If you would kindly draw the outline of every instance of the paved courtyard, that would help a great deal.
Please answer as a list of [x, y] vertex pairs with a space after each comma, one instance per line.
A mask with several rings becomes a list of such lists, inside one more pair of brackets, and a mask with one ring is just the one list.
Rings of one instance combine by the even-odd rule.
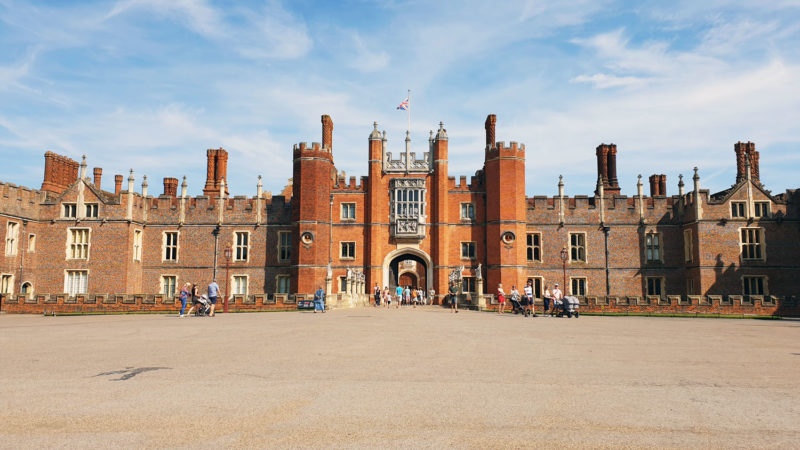
[[797, 447], [800, 442], [800, 321], [781, 321], [628, 317], [530, 318], [464, 311], [456, 315], [435, 307], [393, 310], [366, 308], [317, 314], [306, 312], [233, 314], [209, 318], [183, 318], [161, 315], [55, 317], [0, 315], [0, 448], [77, 447], [128, 448], [185, 447], [505, 448], [534, 447]]

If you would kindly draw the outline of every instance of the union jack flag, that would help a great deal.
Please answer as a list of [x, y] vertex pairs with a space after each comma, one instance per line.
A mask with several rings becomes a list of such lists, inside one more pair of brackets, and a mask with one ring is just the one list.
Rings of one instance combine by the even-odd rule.
[[409, 99], [408, 97], [395, 109], [402, 110], [408, 110], [409, 106]]

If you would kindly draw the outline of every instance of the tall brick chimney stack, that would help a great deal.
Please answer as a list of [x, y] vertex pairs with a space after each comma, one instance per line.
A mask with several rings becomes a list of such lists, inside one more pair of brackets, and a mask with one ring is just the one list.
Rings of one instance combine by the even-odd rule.
[[496, 135], [495, 131], [496, 121], [496, 114], [489, 114], [485, 122], [486, 144], [487, 148], [493, 148], [496, 144]]
[[174, 198], [177, 197], [178, 179], [171, 177], [165, 177], [163, 180], [164, 191], [163, 195]]
[[[227, 164], [228, 154], [223, 148], [217, 149], [209, 149], [207, 152], [207, 178], [205, 186], [202, 193], [209, 198], [215, 198], [219, 195], [220, 185], [220, 180], [227, 179]], [[227, 183], [225, 189], [225, 194], [228, 195]]]
[[334, 126], [332, 120], [330, 116], [326, 114], [321, 116], [322, 128], [322, 149], [332, 150], [332, 134]]
[[115, 195], [119, 195], [121, 191], [121, 188], [123, 180], [123, 176], [118, 174], [116, 175], [115, 176]]
[[734, 149], [736, 154], [737, 168], [736, 184], [747, 178], [746, 177], [745, 159], [749, 157], [751, 170], [751, 177], [753, 181], [760, 183], [759, 176], [759, 153], [755, 149], [755, 144], [749, 141], [745, 143], [739, 142], [735, 144]]
[[[604, 190], [604, 194], [611, 196], [619, 194], [621, 190], [618, 183], [616, 168], [616, 159], [617, 149], [615, 144], [601, 144], [596, 149], [597, 164], [598, 176], [602, 179]], [[597, 191], [595, 194], [599, 195]]]
[[101, 189], [102, 168], [97, 168], [97, 167], [93, 169], [94, 180], [94, 184], [97, 189]]
[[666, 174], [654, 174], [649, 177], [650, 187], [650, 197], [662, 196], [666, 196]]
[[48, 151], [44, 154], [45, 160], [45, 172], [41, 190], [57, 193], [63, 192], [66, 188], [77, 180], [78, 176], [79, 163], [67, 157]]

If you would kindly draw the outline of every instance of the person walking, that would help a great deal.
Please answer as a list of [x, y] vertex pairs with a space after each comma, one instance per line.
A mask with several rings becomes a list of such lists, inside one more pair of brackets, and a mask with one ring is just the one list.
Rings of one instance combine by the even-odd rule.
[[315, 290], [314, 297], [314, 313], [320, 310], [324, 313], [326, 312], [325, 305], [325, 292], [320, 285], [316, 291]]
[[378, 284], [376, 283], [374, 287], [374, 305], [375, 307], [379, 307], [381, 302], [381, 292], [382, 292]]
[[[516, 285], [512, 285], [512, 288], [509, 294], [509, 296], [512, 301], [512, 309], [516, 308], [516, 307], [513, 303], [514, 301], [518, 305], [520, 305], [520, 309], [521, 309], [520, 296], [519, 292], [516, 287]], [[520, 311], [518, 312], [524, 314], [524, 309]]]
[[181, 308], [179, 317], [184, 317], [187, 304], [188, 298], [190, 294], [190, 288], [191, 284], [188, 282], [186, 282], [181, 289], [179, 294], [179, 298], [181, 302]]
[[529, 313], [531, 317], [535, 317], [534, 298], [533, 293], [532, 280], [528, 280], [526, 285], [524, 288], [524, 301], [528, 307]]
[[404, 290], [403, 292], [403, 296], [404, 304], [408, 306], [411, 302], [411, 292], [409, 286], [407, 285]]
[[396, 303], [396, 308], [399, 309], [401, 305], [403, 297], [403, 290], [402, 286], [398, 285], [395, 291], [396, 295], [396, 299], [397, 305]]
[[551, 311], [551, 315], [558, 315], [558, 310], [559, 306], [563, 304], [563, 297], [564, 297], [563, 293], [560, 289], [558, 283], [556, 283], [553, 292], [552, 290], [553, 305]]
[[208, 285], [208, 290], [207, 290], [210, 303], [211, 303], [211, 309], [208, 317], [215, 317], [215, 310], [216, 304], [219, 294], [219, 287], [215, 279], [213, 279], [211, 284]]
[[388, 286], [385, 286], [383, 292], [383, 299], [387, 309], [390, 308], [391, 302], [391, 295]]
[[458, 299], [457, 292], [458, 294], [458, 289], [455, 282], [451, 282], [448, 289], [450, 305], [451, 305], [451, 312], [458, 313]]
[[544, 311], [544, 316], [547, 317], [550, 310], [550, 304], [552, 300], [552, 293], [550, 289], [550, 285], [548, 284], [546, 285], [545, 286], [545, 291], [543, 295]]
[[411, 298], [411, 302], [413, 306], [413, 308], [416, 308], [418, 301], [418, 291], [416, 287], [415, 288], [411, 290], [410, 296]]
[[499, 305], [498, 310], [499, 315], [504, 313], [505, 303], [505, 295], [506, 295], [502, 287], [502, 283], [498, 283], [497, 292], [497, 297]]
[[190, 308], [186, 316], [190, 316], [200, 302], [199, 301], [199, 288], [196, 284], [192, 284], [190, 292], [191, 292], [191, 299], [192, 303]]

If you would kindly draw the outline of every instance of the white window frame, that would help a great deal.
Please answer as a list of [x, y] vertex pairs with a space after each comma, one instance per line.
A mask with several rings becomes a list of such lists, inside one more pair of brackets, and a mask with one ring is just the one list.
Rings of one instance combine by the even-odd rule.
[[0, 293], [9, 295], [9, 297], [14, 295], [14, 274], [8, 273], [0, 273]]
[[[291, 259], [291, 231], [278, 231], [277, 254], [277, 258], [279, 262], [289, 262]], [[288, 236], [286, 239], [287, 243], [283, 245], [283, 236]], [[287, 257], [283, 257], [282, 252], [285, 248]]]
[[[354, 260], [356, 257], [356, 241], [340, 241], [340, 260]], [[345, 255], [345, 249], [350, 246], [352, 250], [352, 255]]]
[[[586, 296], [586, 292], [588, 292], [588, 281], [587, 277], [582, 277], [569, 277], [569, 289], [570, 295], [577, 296]], [[582, 281], [583, 287], [583, 293], [575, 293], [573, 287], [575, 281]]]
[[684, 243], [684, 262], [693, 262], [693, 234], [691, 229], [686, 229], [683, 231]]
[[474, 203], [470, 202], [460, 202], [460, 219], [464, 221], [475, 221], [475, 207]]
[[[162, 243], [161, 258], [162, 262], [170, 261], [175, 262], [179, 261], [180, 253], [180, 230], [166, 230], [162, 232]], [[174, 235], [176, 243], [172, 244], [168, 244], [168, 235]], [[174, 247], [174, 258], [168, 258], [168, 250], [173, 249]]]
[[[178, 296], [178, 276], [174, 274], [162, 274], [160, 277], [160, 287], [159, 291], [168, 298], [174, 298]], [[174, 278], [174, 286], [171, 293], [166, 291], [167, 286], [166, 281], [167, 278]]]
[[98, 218], [99, 216], [99, 207], [97, 203], [86, 203], [85, 206], [85, 213], [86, 211], [85, 217], [88, 218]]
[[[741, 277], [742, 291], [742, 295], [769, 295], [768, 284], [768, 277], [763, 275], [747, 275]], [[755, 293], [747, 293], [747, 280], [755, 280], [760, 278], [762, 281], [762, 288], [763, 292], [761, 294]]]
[[[233, 261], [241, 262], [245, 262], [249, 261], [250, 249], [250, 231], [234, 231], [232, 237]], [[246, 240], [245, 244], [240, 243], [240, 236], [244, 236]], [[242, 257], [242, 253], [244, 253], [244, 257]]]
[[[755, 201], [754, 204], [754, 217], [759, 218], [769, 217], [771, 213], [771, 202], [767, 201]], [[763, 211], [759, 211], [760, 207], [762, 207]]]
[[[650, 231], [645, 234], [645, 259], [647, 263], [663, 263], [663, 256], [662, 233], [655, 231]], [[656, 253], [657, 257], [654, 257], [653, 253]], [[653, 242], [653, 238], [655, 238], [655, 245]]]
[[[68, 227], [67, 232], [66, 260], [84, 260], [88, 261], [90, 259], [91, 249], [91, 236], [92, 232], [91, 228], [83, 227]], [[78, 237], [76, 232], [82, 232], [85, 231], [86, 238], [85, 242], [77, 242], [74, 238]], [[75, 257], [77, 251], [79, 256]]]
[[[291, 289], [291, 285], [290, 276], [282, 274], [280, 275], [276, 275], [275, 280], [275, 289], [277, 294], [289, 294]], [[282, 285], [284, 282], [280, 281], [286, 279], [285, 284], [285, 292], [282, 291], [283, 286]]]
[[[650, 295], [663, 297], [665, 294], [665, 278], [660, 276], [653, 276], [651, 277], [645, 277], [645, 289], [646, 295]], [[650, 293], [650, 280], [656, 281], [657, 279], [658, 283], [659, 293]]]
[[[533, 262], [542, 262], [542, 232], [526, 232], [526, 261]], [[533, 236], [538, 236], [538, 246], [534, 241]], [[536, 256], [536, 251], [538, 248], [538, 259]], [[528, 257], [528, 253], [530, 253], [531, 257]]]
[[28, 235], [28, 243], [27, 252], [29, 253], [33, 253], [35, 252], [36, 244], [36, 234], [32, 233]]
[[[475, 260], [477, 257], [477, 246], [476, 241], [460, 241], [460, 258], [463, 260]], [[465, 250], [470, 248], [472, 249], [472, 255], [465, 255]]]
[[[756, 227], [741, 227], [739, 231], [740, 257], [742, 261], [766, 261], [766, 256], [765, 233], [764, 228]], [[758, 257], [745, 256], [746, 250], [749, 248], [761, 253]], [[744, 236], [745, 230], [748, 237], [755, 236], [758, 241], [754, 243], [750, 242], [745, 242]], [[751, 231], [756, 233], [750, 233]]]
[[77, 218], [77, 203], [62, 203], [61, 214], [62, 218]]
[[[569, 262], [571, 263], [575, 262], [586, 263], [587, 261], [587, 247], [586, 232], [571, 232], [568, 234]], [[580, 241], [577, 244], [573, 245], [573, 236], [578, 237], [582, 237], [582, 244]], [[575, 253], [577, 257], [572, 257]]]
[[[64, 270], [64, 292], [72, 296], [79, 294], [84, 294], [88, 293], [88, 280], [89, 270]], [[75, 280], [70, 277], [74, 274], [83, 274], [82, 285], [84, 289], [73, 289], [75, 285]], [[76, 281], [80, 282], [81, 278]]]
[[730, 201], [730, 217], [734, 219], [742, 219], [747, 217], [747, 202], [743, 201]]
[[[248, 295], [249, 291], [249, 275], [243, 274], [233, 274], [230, 281], [232, 288], [231, 295]], [[240, 292], [239, 287], [240, 287], [237, 283], [237, 279], [244, 279], [244, 292]]]
[[142, 257], [143, 230], [139, 229], [134, 229], [133, 242], [133, 261], [141, 262]]
[[18, 254], [19, 231], [20, 227], [20, 222], [8, 221], [7, 226], [5, 253], [6, 256], [13, 256]]
[[341, 202], [340, 205], [340, 219], [343, 221], [356, 221], [356, 202]]

